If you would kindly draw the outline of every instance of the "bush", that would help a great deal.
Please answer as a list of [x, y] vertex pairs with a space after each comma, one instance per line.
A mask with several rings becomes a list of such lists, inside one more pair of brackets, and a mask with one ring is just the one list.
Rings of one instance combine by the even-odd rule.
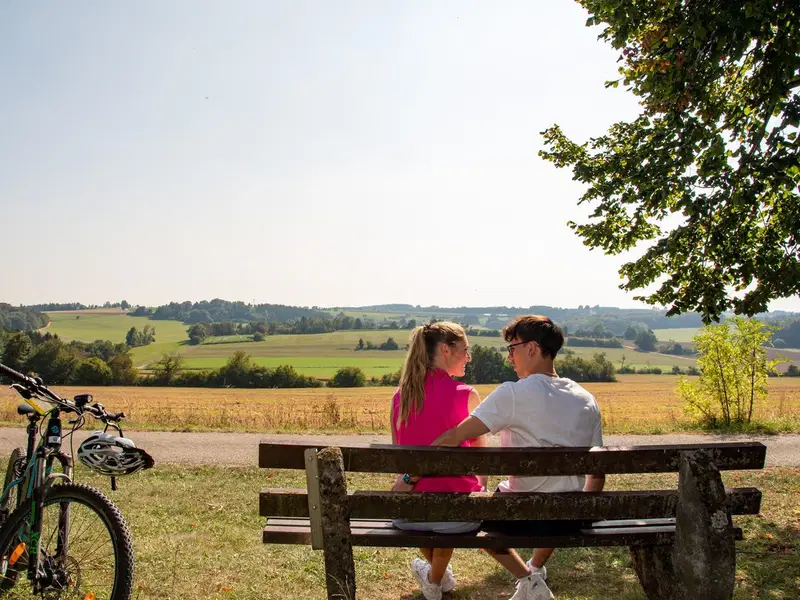
[[366, 385], [366, 378], [363, 370], [358, 367], [344, 367], [339, 369], [329, 383], [330, 387], [362, 387]]
[[259, 331], [256, 331], [253, 335], [253, 341], [256, 342], [261, 342], [265, 340], [265, 334]]
[[684, 401], [686, 413], [702, 426], [710, 428], [728, 427], [733, 424], [751, 423], [755, 406], [767, 399], [767, 376], [775, 371], [775, 365], [780, 361], [768, 359], [766, 345], [775, 329], [755, 319], [735, 317], [723, 323], [705, 327], [694, 339], [700, 355], [697, 362], [701, 373], [699, 380], [692, 382], [681, 378], [678, 387], [678, 394]]
[[599, 353], [594, 355], [593, 360], [587, 360], [583, 358], [572, 355], [558, 360], [555, 366], [559, 376], [568, 378], [578, 382], [611, 382], [616, 381], [614, 364], [607, 360], [604, 353]]

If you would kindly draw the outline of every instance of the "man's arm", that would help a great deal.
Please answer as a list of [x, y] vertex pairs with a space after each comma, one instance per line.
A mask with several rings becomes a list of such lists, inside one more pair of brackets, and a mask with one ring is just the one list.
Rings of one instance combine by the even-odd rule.
[[[480, 397], [476, 390], [473, 389], [470, 394], [468, 401], [468, 408], [471, 413], [478, 407], [481, 401]], [[470, 447], [487, 447], [487, 440], [485, 435], [481, 435], [476, 438], [471, 438], [470, 443]], [[484, 475], [477, 476], [479, 483], [485, 491], [487, 487], [488, 483], [488, 476]]]
[[478, 418], [473, 416], [470, 416], [465, 419], [457, 426], [440, 435], [437, 439], [432, 442], [431, 446], [444, 446], [453, 447], [458, 446], [466, 440], [478, 438], [491, 430]]

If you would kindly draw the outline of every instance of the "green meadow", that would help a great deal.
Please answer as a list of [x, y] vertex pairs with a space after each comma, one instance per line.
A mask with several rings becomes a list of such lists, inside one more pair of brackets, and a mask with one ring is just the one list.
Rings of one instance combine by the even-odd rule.
[[[156, 343], [133, 349], [134, 364], [145, 369], [165, 353], [179, 353], [184, 357], [186, 369], [213, 369], [221, 367], [236, 351], [243, 351], [250, 355], [256, 364], [271, 367], [289, 363], [301, 373], [325, 379], [332, 377], [338, 369], [347, 366], [361, 367], [369, 378], [396, 371], [401, 367], [405, 354], [404, 346], [408, 343], [410, 331], [406, 330], [351, 330], [320, 334], [267, 336], [263, 342], [252, 342], [249, 336], [235, 335], [208, 338], [203, 344], [193, 346], [188, 344], [187, 325], [176, 321], [151, 320], [145, 317], [130, 317], [120, 311], [100, 311], [50, 312], [51, 324], [46, 330], [68, 340], [94, 341], [100, 338], [123, 343], [127, 332], [132, 326], [140, 330], [147, 324], [156, 329]], [[696, 363], [693, 358], [639, 352], [630, 348], [603, 349], [582, 347], [569, 347], [578, 356], [589, 358], [601, 351], [618, 367], [624, 364], [636, 367], [659, 367], [666, 372], [676, 365], [683, 369]], [[401, 349], [394, 351], [355, 351], [359, 339], [378, 345], [393, 337]], [[471, 344], [495, 347], [502, 351], [506, 343], [502, 338], [472, 336]], [[665, 330], [685, 337], [691, 330]], [[385, 316], [391, 313], [373, 313]]]
[[685, 343], [692, 343], [694, 337], [700, 330], [700, 328], [675, 328], [673, 329], [655, 329], [653, 331], [659, 341], [672, 341], [684, 344]]

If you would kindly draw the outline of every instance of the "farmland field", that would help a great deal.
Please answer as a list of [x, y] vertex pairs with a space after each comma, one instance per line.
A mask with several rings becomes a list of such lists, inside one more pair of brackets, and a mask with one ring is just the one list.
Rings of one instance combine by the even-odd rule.
[[116, 343], [124, 342], [126, 334], [131, 327], [135, 327], [140, 330], [146, 325], [150, 325], [156, 329], [156, 342], [175, 342], [187, 340], [186, 326], [176, 321], [157, 321], [142, 317], [132, 317], [122, 312], [111, 312], [104, 310], [86, 310], [80, 311], [51, 312], [46, 313], [51, 322], [45, 331], [54, 334], [66, 340], [77, 340], [89, 342], [97, 340], [109, 340]]
[[[86, 390], [110, 410], [126, 412], [126, 426], [132, 429], [177, 430], [213, 430], [335, 432], [387, 432], [389, 402], [394, 390], [390, 387], [293, 389], [214, 389], [135, 387], [75, 388], [57, 386], [56, 390], [67, 397]], [[604, 431], [608, 433], [662, 433], [690, 429], [675, 391], [677, 377], [663, 376], [628, 375], [613, 383], [588, 383], [583, 385], [597, 397], [604, 422]], [[756, 410], [756, 418], [771, 422], [775, 431], [800, 431], [800, 378], [770, 379], [768, 401]], [[16, 413], [18, 398], [12, 390], [2, 389], [0, 393], [0, 423], [20, 425], [20, 418]], [[479, 385], [476, 390], [485, 398], [496, 385]]]
[[672, 341], [680, 343], [690, 343], [693, 341], [693, 337], [700, 331], [700, 328], [675, 328], [673, 329], [655, 329], [653, 332], [659, 341]]
[[[136, 348], [132, 352], [135, 364], [145, 369], [165, 353], [179, 353], [184, 357], [186, 369], [210, 369], [222, 367], [236, 351], [243, 351], [251, 356], [256, 364], [272, 367], [284, 364], [292, 365], [301, 373], [325, 379], [329, 378], [342, 366], [356, 366], [362, 368], [368, 377], [377, 376], [396, 371], [401, 366], [410, 332], [406, 330], [351, 330], [320, 334], [267, 336], [263, 342], [247, 341], [250, 337], [237, 335], [208, 338], [208, 342], [194, 346], [188, 344], [187, 325], [176, 321], [151, 320], [144, 317], [131, 317], [119, 311], [100, 310], [88, 311], [52, 312], [48, 314], [52, 321], [46, 331], [57, 334], [67, 340], [93, 341], [101, 338], [121, 343], [131, 326], [141, 330], [146, 324], [156, 328], [156, 343]], [[610, 349], [583, 347], [566, 347], [580, 357], [589, 358], [600, 351], [618, 368], [624, 364], [635, 368], [658, 367], [667, 373], [675, 366], [685, 369], [696, 364], [695, 358], [637, 351], [631, 347]], [[401, 349], [396, 351], [354, 351], [359, 339], [379, 345], [389, 337], [393, 337]], [[658, 339], [689, 340], [696, 329], [657, 330]], [[472, 336], [470, 343], [503, 349], [506, 343], [501, 337]], [[800, 364], [800, 351], [770, 349], [770, 357], [782, 356], [795, 364]]]

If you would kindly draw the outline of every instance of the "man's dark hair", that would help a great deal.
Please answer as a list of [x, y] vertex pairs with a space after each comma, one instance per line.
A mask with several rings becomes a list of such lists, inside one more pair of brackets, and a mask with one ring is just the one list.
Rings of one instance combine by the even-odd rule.
[[564, 343], [564, 334], [560, 327], [547, 317], [539, 315], [523, 315], [516, 318], [504, 327], [503, 332], [504, 339], [509, 342], [516, 338], [523, 342], [533, 341], [540, 346], [544, 355], [551, 356], [554, 360]]

